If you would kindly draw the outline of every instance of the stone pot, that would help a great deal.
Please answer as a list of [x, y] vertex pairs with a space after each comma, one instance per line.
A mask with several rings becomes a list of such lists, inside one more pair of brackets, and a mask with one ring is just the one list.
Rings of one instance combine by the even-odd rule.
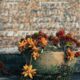
[[75, 65], [76, 61], [76, 59], [69, 61], [65, 63], [64, 56], [64, 52], [60, 51], [61, 52], [56, 51], [58, 52], [49, 51], [47, 51], [42, 54], [40, 54], [40, 57], [35, 61], [36, 60], [32, 60], [32, 63], [33, 67], [37, 69], [37, 72], [41, 73], [42, 75], [42, 73], [45, 74], [45, 73], [48, 74], [48, 73], [51, 74], [49, 73], [54, 74], [59, 72], [59, 67], [64, 64], [68, 65], [72, 67]]

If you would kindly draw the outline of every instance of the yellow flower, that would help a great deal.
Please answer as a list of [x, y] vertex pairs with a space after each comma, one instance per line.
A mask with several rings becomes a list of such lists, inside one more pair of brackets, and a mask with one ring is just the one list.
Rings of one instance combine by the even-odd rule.
[[32, 55], [35, 61], [40, 55], [39, 54], [39, 53], [34, 51], [32, 54]]
[[28, 66], [27, 64], [23, 66], [23, 71], [22, 73], [24, 76], [25, 77], [29, 76], [32, 80], [33, 77], [36, 73], [36, 69], [32, 69], [32, 65], [30, 65]]
[[26, 63], [24, 67], [23, 65], [23, 69], [26, 70], [28, 69], [28, 67]]

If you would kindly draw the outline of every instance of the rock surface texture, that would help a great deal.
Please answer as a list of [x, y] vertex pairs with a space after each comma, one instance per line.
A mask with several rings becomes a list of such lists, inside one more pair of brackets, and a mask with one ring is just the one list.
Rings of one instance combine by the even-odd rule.
[[17, 45], [17, 41], [22, 37], [23, 37], [27, 34], [30, 34], [41, 29], [45, 31], [44, 32], [50, 33], [54, 34], [59, 28], [63, 28], [67, 31], [69, 31], [73, 32], [79, 39], [80, 35], [80, 0], [70, 0], [72, 1], [68, 0], [0, 0], [0, 48], [7, 47], [15, 47], [13, 46]]

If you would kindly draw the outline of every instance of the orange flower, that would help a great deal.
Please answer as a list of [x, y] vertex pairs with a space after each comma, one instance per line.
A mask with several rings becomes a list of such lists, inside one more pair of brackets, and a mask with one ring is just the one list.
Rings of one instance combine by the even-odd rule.
[[70, 48], [68, 48], [67, 51], [68, 59], [70, 60], [74, 59], [75, 54], [74, 54], [73, 50], [72, 52]]
[[24, 40], [24, 45], [27, 45], [28, 44], [27, 40]]
[[40, 49], [35, 46], [34, 45], [32, 49], [35, 51], [40, 51], [38, 50]]
[[28, 38], [27, 41], [29, 45], [34, 46], [35, 45], [32, 38]]
[[28, 44], [34, 44], [32, 38], [28, 38], [27, 40]]
[[21, 42], [19, 42], [19, 47], [24, 47], [25, 46], [25, 42], [23, 41]]
[[32, 80], [33, 77], [36, 73], [36, 69], [32, 69], [32, 65], [29, 65], [28, 67], [27, 63], [24, 67], [23, 65], [23, 69], [22, 76], [23, 74], [25, 78], [26, 77], [29, 76]]
[[39, 54], [39, 53], [34, 51], [32, 54], [32, 55], [35, 61], [40, 55]]
[[37, 45], [37, 41], [35, 40], [33, 40], [35, 45]]
[[23, 51], [25, 46], [25, 42], [23, 41], [21, 42], [19, 42], [19, 47], [18, 48], [21, 53]]
[[45, 46], [46, 46], [48, 42], [47, 42], [46, 38], [42, 37], [41, 36], [40, 42]]

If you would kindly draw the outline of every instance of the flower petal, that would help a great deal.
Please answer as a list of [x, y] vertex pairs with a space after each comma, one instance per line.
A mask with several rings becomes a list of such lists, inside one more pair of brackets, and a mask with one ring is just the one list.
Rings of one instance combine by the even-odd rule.
[[26, 73], [25, 72], [24, 77], [27, 77], [29, 75]]
[[37, 70], [35, 69], [31, 70], [34, 72]]
[[28, 68], [28, 66], [26, 65], [22, 67], [24, 68], [22, 69], [27, 70]]
[[31, 73], [29, 73], [29, 76], [32, 80], [33, 77]]
[[32, 65], [31, 66], [30, 64], [29, 69], [32, 69]]

